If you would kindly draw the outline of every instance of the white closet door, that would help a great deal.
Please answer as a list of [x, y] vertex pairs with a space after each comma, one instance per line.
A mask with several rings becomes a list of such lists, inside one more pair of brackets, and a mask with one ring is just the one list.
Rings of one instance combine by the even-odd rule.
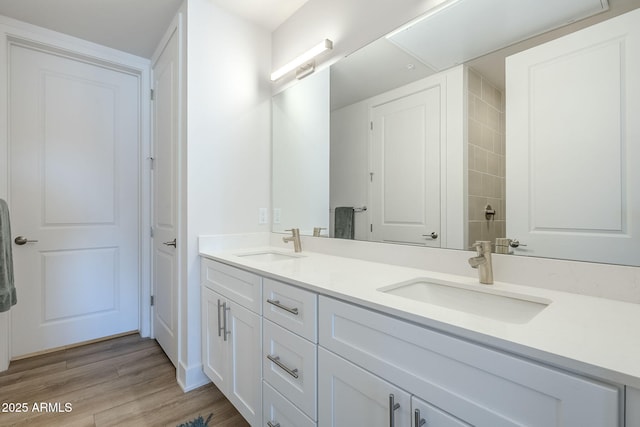
[[507, 235], [528, 245], [516, 248], [516, 253], [537, 256], [640, 265], [640, 192], [636, 191], [640, 178], [640, 119], [640, 25], [640, 9], [626, 14], [507, 58], [506, 73], [506, 164]]
[[424, 90], [379, 104], [371, 107], [371, 160], [371, 236], [374, 241], [411, 243], [439, 247], [440, 221], [440, 147], [443, 136], [443, 83], [439, 81]]
[[153, 335], [176, 367], [178, 362], [178, 249], [181, 242], [177, 242], [178, 230], [178, 183], [179, 101], [180, 86], [179, 71], [179, 39], [177, 29], [169, 39], [152, 69], [154, 89], [153, 112], [153, 197], [153, 216], [152, 220], [153, 234], [153, 272], [152, 276], [154, 301], [153, 312]]
[[9, 110], [10, 192], [14, 238], [21, 235], [32, 241], [25, 244], [14, 244], [15, 269], [18, 303], [12, 311], [12, 357], [19, 356], [75, 343], [139, 329], [139, 160], [140, 118], [139, 81], [136, 76], [87, 61], [12, 44], [10, 48]]

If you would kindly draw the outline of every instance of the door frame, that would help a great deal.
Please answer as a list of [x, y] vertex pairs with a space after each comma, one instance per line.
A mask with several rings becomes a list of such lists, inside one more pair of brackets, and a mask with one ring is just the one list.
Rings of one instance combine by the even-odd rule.
[[[137, 77], [139, 82], [139, 145], [138, 149], [140, 162], [138, 176], [138, 182], [140, 198], [138, 208], [140, 214], [139, 221], [139, 284], [140, 305], [139, 310], [139, 331], [142, 337], [149, 336], [151, 320], [150, 299], [151, 272], [150, 267], [151, 240], [150, 235], [150, 165], [148, 160], [150, 151], [150, 60], [140, 57], [6, 17], [0, 15], [0, 82], [0, 99], [7, 100], [0, 103], [0, 128], [7, 129], [9, 108], [8, 91], [9, 48], [11, 44], [25, 46], [99, 65]], [[11, 310], [0, 314], [0, 372], [8, 369], [11, 353]], [[7, 132], [1, 132], [0, 137], [0, 170], [7, 171], [0, 175], [0, 196], [10, 203], [11, 197], [9, 193], [9, 145]]]

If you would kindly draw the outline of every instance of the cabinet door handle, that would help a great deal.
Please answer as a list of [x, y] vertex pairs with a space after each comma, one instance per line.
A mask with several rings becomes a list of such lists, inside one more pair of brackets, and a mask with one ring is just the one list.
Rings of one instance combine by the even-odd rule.
[[227, 337], [231, 332], [227, 330], [227, 312], [230, 311], [230, 307], [227, 307], [227, 303], [225, 301], [222, 305], [223, 310], [222, 314], [223, 318], [223, 325], [224, 341], [227, 341]]
[[[223, 325], [222, 327], [222, 322], [220, 318], [221, 307], [223, 307], [223, 303], [222, 305], [219, 298], [217, 301], [217, 305], [218, 313], [217, 311], [218, 329], [218, 335], [220, 338], [221, 334], [221, 333], [224, 329]], [[226, 336], [225, 334], [225, 338], [226, 340]]]
[[279, 356], [273, 356], [269, 354], [265, 357], [275, 364], [294, 378], [299, 378], [298, 371], [298, 369], [291, 369], [281, 362]]
[[298, 308], [293, 307], [295, 308], [288, 307], [280, 303], [280, 301], [278, 300], [267, 299], [266, 301], [270, 304], [271, 304], [277, 307], [295, 315], [299, 315], [299, 311]]
[[278, 423], [274, 424], [270, 421], [268, 421], [267, 424], [268, 427], [280, 427], [280, 424]]
[[399, 403], [395, 403], [395, 398], [394, 394], [389, 394], [389, 426], [391, 427], [395, 427], [395, 411], [400, 408], [400, 404]]
[[420, 427], [426, 424], [426, 420], [422, 418], [421, 417], [419, 408], [414, 411], [414, 427]]

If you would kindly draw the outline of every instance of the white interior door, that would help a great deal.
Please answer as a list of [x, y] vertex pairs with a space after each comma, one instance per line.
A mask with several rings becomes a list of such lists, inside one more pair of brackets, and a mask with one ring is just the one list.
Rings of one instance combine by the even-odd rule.
[[442, 89], [439, 83], [424, 90], [371, 107], [372, 124], [371, 167], [371, 238], [376, 241], [411, 243], [439, 247], [440, 221], [440, 147], [443, 136], [442, 125], [443, 112], [442, 103]]
[[19, 301], [12, 311], [12, 356], [16, 357], [57, 347], [139, 329], [139, 153], [140, 136], [139, 81], [135, 76], [86, 61], [33, 48], [10, 45], [9, 110], [10, 192], [14, 238], [20, 235], [31, 241], [25, 244], [14, 243], [15, 274]]
[[640, 73], [640, 9], [626, 14], [507, 58], [506, 67], [506, 164], [507, 235], [527, 245], [516, 248], [515, 253], [537, 256], [640, 265], [640, 193], [637, 188], [640, 178], [640, 120]]
[[179, 65], [178, 35], [175, 31], [168, 41], [152, 69], [154, 88], [153, 115], [153, 195], [153, 296], [154, 300], [153, 313], [153, 330], [154, 336], [174, 365], [177, 365], [178, 332], [178, 285], [177, 240], [178, 226], [177, 193], [178, 183], [177, 166], [179, 107]]

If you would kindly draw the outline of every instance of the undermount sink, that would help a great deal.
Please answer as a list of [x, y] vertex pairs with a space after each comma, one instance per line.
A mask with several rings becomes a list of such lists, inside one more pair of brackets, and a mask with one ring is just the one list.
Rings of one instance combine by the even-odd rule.
[[303, 255], [286, 253], [270, 250], [265, 251], [246, 253], [236, 254], [236, 256], [256, 261], [265, 262], [271, 262], [285, 260], [289, 260], [298, 258], [303, 257]]
[[506, 322], [522, 324], [528, 322], [547, 307], [552, 301], [544, 298], [487, 288], [477, 288], [473, 285], [467, 285], [427, 278], [417, 278], [412, 280], [377, 289], [378, 291], [459, 311]]

